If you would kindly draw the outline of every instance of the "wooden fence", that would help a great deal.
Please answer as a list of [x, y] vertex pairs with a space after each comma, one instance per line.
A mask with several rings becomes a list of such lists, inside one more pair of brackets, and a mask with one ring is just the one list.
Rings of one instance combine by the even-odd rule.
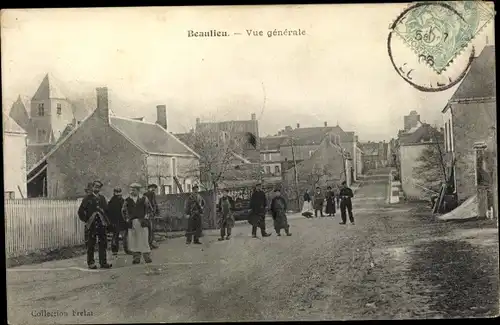
[[77, 211], [81, 200], [58, 200], [28, 199], [26, 200], [5, 200], [5, 247], [7, 257], [22, 255], [39, 250], [60, 248], [84, 244], [84, 224], [77, 218]]

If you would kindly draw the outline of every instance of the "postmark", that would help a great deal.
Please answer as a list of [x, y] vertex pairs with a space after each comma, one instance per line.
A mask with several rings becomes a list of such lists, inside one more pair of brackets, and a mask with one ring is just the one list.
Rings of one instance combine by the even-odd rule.
[[440, 91], [451, 88], [464, 77], [476, 53], [472, 41], [494, 17], [493, 3], [474, 1], [464, 1], [462, 2], [441, 2], [419, 3], [413, 4], [401, 13], [390, 27], [390, 32], [388, 38], [388, 50], [390, 59], [395, 69], [402, 78], [417, 89], [428, 92]]

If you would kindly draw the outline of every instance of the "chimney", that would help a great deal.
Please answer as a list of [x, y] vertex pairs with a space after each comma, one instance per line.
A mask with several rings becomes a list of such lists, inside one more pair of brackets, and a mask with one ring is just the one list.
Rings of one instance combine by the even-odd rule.
[[324, 123], [324, 127], [327, 127], [328, 125], [326, 121]]
[[199, 125], [200, 123], [200, 118], [196, 118], [196, 125]]
[[296, 125], [296, 128], [300, 128], [300, 124], [298, 122]]
[[108, 123], [109, 123], [109, 113], [108, 92], [108, 88], [106, 87], [98, 87], [100, 88], [96, 88], [97, 98], [97, 110], [98, 116], [102, 118]]
[[166, 105], [157, 105], [157, 119], [156, 124], [160, 125], [162, 127], [166, 130], [167, 130], [167, 118]]
[[358, 142], [358, 136], [355, 136], [355, 142]]
[[251, 115], [251, 120], [256, 120], [256, 115], [257, 114], [253, 113]]

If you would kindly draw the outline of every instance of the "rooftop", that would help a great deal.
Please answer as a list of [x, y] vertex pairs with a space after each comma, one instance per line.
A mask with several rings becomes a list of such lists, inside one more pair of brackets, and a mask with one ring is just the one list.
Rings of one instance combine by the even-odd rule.
[[114, 116], [110, 116], [110, 124], [117, 129], [132, 142], [137, 145], [143, 150], [149, 153], [185, 155], [193, 155], [194, 153], [190, 148], [175, 136], [157, 124], [134, 119], [130, 119]]
[[469, 71], [458, 88], [452, 96], [450, 101], [455, 101], [479, 98], [487, 98], [496, 97], [495, 54], [495, 48], [492, 44], [488, 46], [485, 46], [480, 54], [472, 63]]

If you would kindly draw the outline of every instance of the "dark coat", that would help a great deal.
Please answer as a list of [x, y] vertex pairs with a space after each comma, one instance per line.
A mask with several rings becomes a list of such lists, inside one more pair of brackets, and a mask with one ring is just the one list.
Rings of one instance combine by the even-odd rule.
[[144, 196], [148, 198], [148, 200], [151, 205], [152, 214], [155, 216], [158, 216], [159, 214], [159, 210], [158, 205], [156, 199], [156, 195], [154, 192], [148, 191], [144, 193]]
[[287, 209], [287, 204], [285, 199], [281, 196], [277, 196], [272, 199], [270, 209], [274, 217], [279, 213], [286, 213]]
[[353, 195], [353, 191], [350, 188], [346, 187], [341, 189], [339, 195], [341, 198], [343, 202], [347, 203], [351, 202], [351, 198], [355, 195]]
[[128, 224], [129, 228], [131, 228], [131, 221], [134, 219], [139, 219], [142, 227], [147, 227], [147, 220], [148, 215], [151, 211], [150, 208], [150, 204], [147, 197], [143, 196], [138, 198], [136, 202], [130, 197], [124, 200], [124, 204], [122, 208], [122, 214], [124, 218]]
[[[235, 210], [235, 203], [232, 197], [231, 196], [227, 196], [228, 199], [230, 204], [230, 210], [233, 211]], [[223, 197], [221, 197], [218, 202], [217, 210], [220, 214], [222, 211], [222, 203]]]
[[204, 211], [205, 203], [204, 199], [202, 198], [200, 194], [196, 193], [191, 193], [185, 203], [184, 210], [185, 208], [185, 214], [192, 216], [190, 217], [198, 216], [202, 216]]
[[318, 210], [323, 208], [324, 199], [324, 195], [323, 197], [322, 193], [315, 193], [314, 197], [314, 201], [313, 203], [314, 209]]
[[100, 194], [94, 195], [96, 194], [88, 194], [82, 201], [78, 210], [78, 216], [81, 221], [85, 222], [89, 221], [89, 218], [96, 212], [100, 212], [105, 219], [105, 223], [110, 224], [110, 221], [108, 217], [108, 207], [107, 202], [104, 196]]
[[261, 191], [254, 191], [251, 197], [250, 202], [250, 208], [253, 214], [265, 214], [267, 206], [267, 199], [266, 195], [264, 191], [260, 190]]
[[122, 208], [124, 204], [124, 200], [123, 197], [115, 195], [111, 199], [108, 204], [108, 210], [109, 218], [111, 223], [115, 228], [115, 230], [119, 230], [118, 231], [127, 229], [126, 228], [126, 223], [124, 218], [123, 217], [122, 212]]
[[305, 202], [309, 202], [311, 201], [311, 197], [309, 193], [306, 192], [306, 194], [305, 192], [303, 198]]

